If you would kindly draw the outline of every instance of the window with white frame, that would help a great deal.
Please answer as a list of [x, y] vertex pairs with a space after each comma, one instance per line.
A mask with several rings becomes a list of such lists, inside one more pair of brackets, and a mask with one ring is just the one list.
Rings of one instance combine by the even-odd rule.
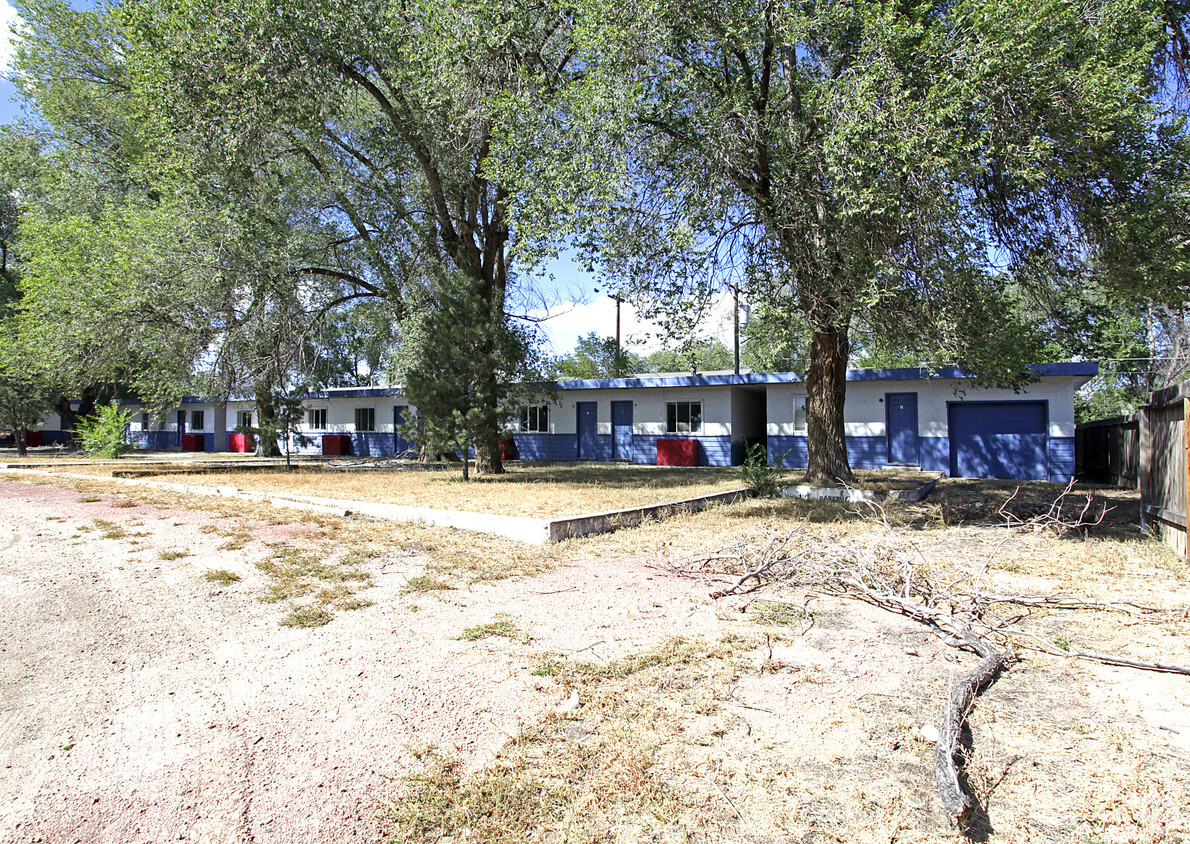
[[312, 430], [327, 430], [327, 408], [312, 408], [308, 410], [307, 417], [308, 427]]
[[150, 431], [150, 414], [144, 411], [141, 415], [141, 431]]
[[355, 408], [355, 430], [362, 432], [370, 432], [375, 430], [375, 408]]
[[205, 425], [205, 412], [201, 410], [194, 410], [190, 412], [190, 431], [200, 431], [204, 429]]
[[792, 413], [794, 434], [802, 436], [807, 435], [808, 431], [808, 422], [807, 399], [805, 396], [794, 396], [793, 401]]
[[253, 422], [252, 411], [238, 411], [236, 415], [236, 427], [243, 429], [253, 427]]
[[702, 401], [677, 401], [667, 403], [666, 433], [702, 433]]
[[525, 407], [521, 408], [519, 431], [523, 433], [549, 433], [549, 415], [547, 405]]

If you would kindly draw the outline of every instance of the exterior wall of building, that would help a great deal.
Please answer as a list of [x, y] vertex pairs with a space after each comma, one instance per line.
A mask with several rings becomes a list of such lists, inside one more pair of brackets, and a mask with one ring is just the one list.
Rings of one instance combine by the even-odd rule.
[[[592, 460], [611, 461], [613, 456], [612, 401], [632, 401], [632, 463], [655, 464], [657, 460], [657, 440], [666, 438], [693, 439], [699, 443], [699, 465], [731, 465], [732, 413], [731, 388], [717, 385], [684, 387], [581, 389], [560, 390], [557, 400], [550, 405], [549, 433], [515, 433], [514, 439], [520, 459], [573, 461], [579, 459], [578, 424], [578, 403], [596, 403], [596, 453]], [[666, 426], [667, 402], [698, 401], [702, 403], [702, 429], [700, 433], [667, 433]]]
[[[1047, 405], [1047, 427], [1048, 479], [1057, 482], [1067, 481], [1074, 474], [1074, 413], [1073, 398], [1076, 382], [1075, 376], [1043, 376], [1017, 393], [1009, 389], [977, 388], [960, 379], [848, 379], [845, 409], [845, 433], [849, 460], [853, 468], [879, 468], [889, 463], [886, 411], [886, 396], [891, 393], [913, 393], [917, 397], [919, 466], [926, 470], [950, 473], [949, 409], [951, 404], [965, 402], [1039, 401]], [[807, 438], [793, 431], [793, 397], [805, 396], [804, 384], [771, 385], [768, 389], [768, 443], [773, 459], [781, 465], [800, 468], [807, 465]]]
[[[573, 461], [581, 458], [602, 461], [625, 458], [640, 464], [655, 464], [660, 439], [689, 439], [698, 442], [698, 464], [726, 466], [743, 460], [745, 441], [765, 442], [773, 462], [790, 467], [806, 466], [808, 446], [805, 431], [795, 428], [795, 402], [806, 399], [804, 383], [790, 373], [747, 373], [740, 375], [653, 376], [602, 381], [562, 382], [549, 408], [547, 431], [514, 433], [520, 417], [510, 421], [516, 456], [522, 459]], [[1049, 366], [1058, 374], [1045, 376], [1020, 391], [976, 388], [956, 376], [921, 378], [915, 370], [856, 370], [849, 373], [844, 428], [849, 459], [853, 468], [877, 468], [889, 464], [888, 395], [914, 394], [918, 421], [911, 444], [916, 445], [917, 463], [926, 470], [951, 471], [952, 451], [958, 454], [1008, 454], [1009, 445], [983, 450], [983, 442], [1021, 442], [997, 427], [994, 413], [981, 421], [977, 431], [969, 422], [953, 449], [949, 427], [953, 407], [962, 403], [1039, 402], [1045, 407], [1044, 436], [1027, 434], [1035, 450], [1017, 449], [1030, 455], [1028, 466], [1044, 466], [1043, 475], [1054, 481], [1066, 481], [1074, 472], [1074, 391], [1095, 369], [1091, 364]], [[308, 412], [299, 430], [311, 439], [305, 444], [295, 443], [295, 453], [321, 454], [323, 435], [349, 435], [353, 455], [389, 456], [411, 447], [407, 440], [398, 441], [394, 420], [394, 408], [403, 407], [406, 420], [417, 412], [396, 389], [372, 388], [333, 390], [308, 397], [302, 404]], [[137, 406], [130, 434], [136, 446], [179, 449], [182, 433], [202, 433], [205, 451], [226, 451], [240, 412], [256, 410], [253, 400], [234, 400], [223, 403], [187, 398], [162, 418], [144, 426]], [[667, 432], [667, 405], [671, 402], [701, 402], [701, 431], [686, 433]], [[613, 430], [613, 403], [631, 404], [632, 419], [629, 435]], [[594, 428], [588, 437], [579, 437], [579, 405], [594, 404]], [[374, 416], [374, 430], [356, 431], [356, 410], [369, 408]], [[308, 410], [326, 410], [326, 423], [317, 430], [310, 426]], [[192, 411], [203, 411], [201, 430], [192, 427]], [[52, 415], [43, 429], [48, 435], [58, 416]], [[896, 402], [898, 418], [905, 419], [904, 402]], [[905, 454], [902, 437], [897, 438], [897, 455]], [[1042, 425], [1039, 411], [1029, 425]], [[978, 418], [981, 414], [963, 412], [964, 419]]]

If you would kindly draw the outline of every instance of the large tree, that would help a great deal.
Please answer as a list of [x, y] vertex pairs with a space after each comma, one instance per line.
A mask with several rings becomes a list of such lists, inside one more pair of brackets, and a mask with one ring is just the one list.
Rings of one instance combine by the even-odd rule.
[[[531, 244], [517, 235], [511, 187], [498, 176], [500, 162], [518, 158], [517, 128], [537, 119], [570, 72], [569, 13], [545, 3], [511, 4], [486, 0], [439, 2], [306, 2], [133, 0], [123, 8], [139, 83], [160, 122], [196, 135], [234, 161], [256, 161], [262, 144], [281, 143], [325, 188], [330, 198], [322, 211], [349, 232], [348, 240], [366, 256], [368, 271], [350, 281], [358, 291], [388, 298], [402, 312], [414, 301], [435, 301], [427, 291], [468, 286], [459, 295], [484, 305], [486, 327], [507, 326], [517, 293], [513, 262]], [[497, 409], [493, 404], [475, 434], [480, 472], [500, 472]], [[498, 337], [481, 340], [480, 359], [495, 356]], [[479, 395], [494, 402], [496, 372]], [[545, 214], [544, 207], [520, 207], [521, 213]]]
[[328, 315], [377, 291], [362, 277], [360, 251], [324, 211], [328, 199], [321, 179], [311, 179], [304, 159], [276, 134], [258, 138], [251, 156], [229, 156], [191, 128], [162, 119], [139, 67], [129, 63], [135, 52], [120, 10], [107, 7], [81, 12], [55, 0], [32, 0], [22, 6], [29, 28], [19, 50], [20, 84], [35, 118], [6, 144], [5, 170], [20, 183], [27, 208], [15, 242], [24, 270], [22, 307], [25, 333], [42, 349], [47, 371], [69, 396], [86, 398], [98, 386], [110, 392], [122, 385], [150, 404], [164, 406], [186, 392], [254, 394], [262, 420], [277, 414], [277, 397], [294, 384], [335, 379], [318, 347], [327, 342]]
[[1168, 297], [1185, 297], [1185, 238], [1170, 238], [1170, 226], [1186, 226], [1186, 149], [1181, 122], [1160, 104], [1158, 66], [1166, 38], [1160, 6], [1127, 0], [1075, 4], [1054, 0], [1025, 4], [987, 0], [878, 3], [654, 0], [629, 7], [593, 0], [580, 6], [587, 12], [588, 86], [574, 101], [575, 119], [590, 137], [624, 151], [623, 178], [595, 238], [606, 266], [633, 288], [671, 299], [717, 287], [725, 277], [747, 290], [749, 301], [788, 301], [808, 327], [809, 476], [814, 479], [850, 478], [843, 431], [845, 377], [857, 315], [882, 342], [919, 352], [919, 359], [954, 363], [992, 382], [1016, 385], [1041, 348], [1002, 289], [1005, 274], [1024, 289], [1096, 275], [1117, 286]]

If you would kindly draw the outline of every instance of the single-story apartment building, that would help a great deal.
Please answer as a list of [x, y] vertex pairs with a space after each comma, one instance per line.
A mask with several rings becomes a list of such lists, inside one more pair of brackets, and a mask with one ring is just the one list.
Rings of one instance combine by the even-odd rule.
[[[808, 450], [805, 383], [798, 373], [650, 374], [624, 378], [556, 382], [550, 400], [514, 410], [508, 426], [516, 457], [527, 460], [622, 461], [643, 464], [668, 463], [725, 466], [742, 463], [748, 443], [765, 445], [772, 462], [787, 467], [805, 467]], [[854, 469], [908, 464], [954, 476], [1068, 481], [1074, 472], [1074, 392], [1099, 371], [1096, 363], [1061, 363], [1036, 366], [1033, 381], [1020, 390], [981, 388], [955, 369], [850, 369], [844, 416], [848, 457]], [[312, 440], [296, 451], [386, 456], [413, 450], [397, 426], [417, 412], [397, 388], [331, 389], [305, 398], [306, 420], [301, 432]], [[138, 447], [222, 451], [244, 448], [234, 435], [237, 426], [252, 426], [255, 411], [252, 401], [214, 401], [191, 398], [161, 421], [138, 411], [129, 432]]]

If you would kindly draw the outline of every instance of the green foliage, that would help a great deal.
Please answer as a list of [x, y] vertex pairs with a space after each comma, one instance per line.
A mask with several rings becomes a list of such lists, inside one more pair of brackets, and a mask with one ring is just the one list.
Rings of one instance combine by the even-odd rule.
[[[989, 383], [1020, 386], [1023, 369], [1046, 351], [1015, 290], [1041, 298], [1056, 285], [1098, 275], [1109, 285], [1166, 299], [1185, 299], [1190, 161], [1182, 117], [1166, 107], [1155, 68], [1164, 58], [1163, 20], [1157, 7], [1124, 0], [1103, 0], [1090, 18], [1076, 5], [1055, 1], [1024, 5], [975, 1], [924, 4], [816, 3], [648, 4], [622, 9], [603, 0], [581, 3], [577, 39], [592, 70], [570, 95], [579, 134], [618, 162], [604, 171], [621, 178], [597, 193], [585, 213], [591, 257], [631, 293], [654, 297], [664, 309], [674, 302], [703, 302], [729, 278], [750, 302], [781, 303], [804, 321], [810, 339], [806, 381], [810, 407], [810, 475], [849, 478], [842, 426], [845, 389], [834, 386], [851, 350], [851, 330], [861, 324], [874, 360], [913, 359], [958, 365]], [[572, 154], [561, 138], [553, 148]]]
[[719, 338], [691, 338], [670, 347], [651, 354], [645, 359], [649, 372], [697, 372], [723, 370], [732, 370], [734, 366], [734, 353]]
[[741, 480], [755, 496], [767, 498], [772, 497], [777, 491], [780, 484], [781, 474], [779, 470], [770, 460], [768, 449], [761, 443], [752, 443], [747, 445], [745, 460], [736, 470]]
[[132, 448], [127, 433], [133, 415], [131, 411], [120, 409], [118, 402], [114, 402], [109, 405], [99, 407], [94, 415], [81, 421], [75, 432], [85, 455], [112, 459], [118, 458]]
[[562, 379], [588, 379], [617, 378], [645, 371], [649, 365], [645, 359], [630, 350], [618, 349], [615, 339], [601, 337], [594, 331], [578, 339], [574, 351], [554, 359], [550, 365], [555, 377]]
[[747, 321], [741, 327], [741, 366], [750, 370], [764, 372], [804, 372], [808, 365], [808, 352], [810, 329], [806, 319], [790, 303], [775, 297], [769, 301], [762, 301], [750, 308]]
[[525, 404], [532, 396], [532, 387], [511, 397], [507, 383], [537, 369], [538, 348], [528, 331], [507, 321], [502, 310], [495, 310], [487, 299], [474, 293], [464, 277], [454, 276], [455, 283], [440, 284], [433, 304], [422, 314], [416, 326], [417, 338], [405, 351], [411, 360], [404, 374], [404, 391], [411, 404], [417, 407], [421, 418], [406, 421], [408, 436], [432, 451], [461, 455], [464, 479], [469, 479], [468, 452], [471, 447], [480, 452], [494, 453], [504, 425], [501, 407], [508, 403]]
[[308, 390], [300, 387], [291, 392], [277, 390], [257, 397], [257, 426], [237, 426], [237, 432], [253, 435], [256, 439], [263, 455], [273, 454], [279, 443], [283, 446], [287, 471], [292, 469], [291, 454], [293, 445], [305, 446], [314, 441], [300, 431], [307, 414], [301, 398]]

